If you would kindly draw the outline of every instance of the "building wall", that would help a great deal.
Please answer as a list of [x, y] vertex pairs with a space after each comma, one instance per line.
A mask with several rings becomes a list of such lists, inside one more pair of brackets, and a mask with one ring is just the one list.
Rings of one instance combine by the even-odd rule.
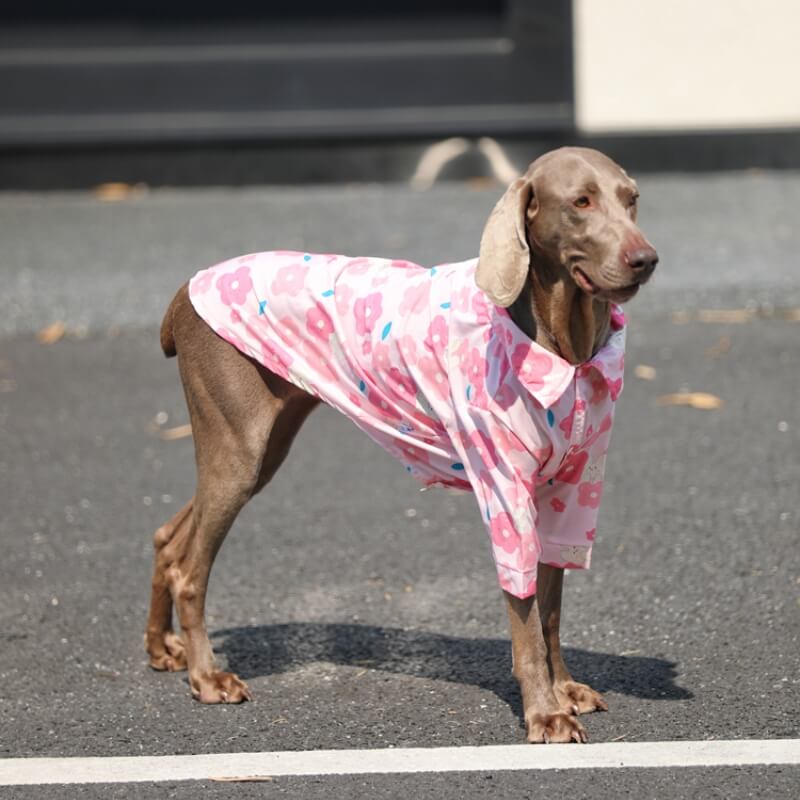
[[576, 120], [579, 131], [590, 134], [616, 132], [783, 128], [800, 127], [800, 2], [794, 0], [594, 0], [574, 0]]

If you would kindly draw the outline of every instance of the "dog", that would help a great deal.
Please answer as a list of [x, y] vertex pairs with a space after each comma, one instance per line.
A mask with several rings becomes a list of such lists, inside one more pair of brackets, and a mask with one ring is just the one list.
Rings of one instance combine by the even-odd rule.
[[[588, 567], [615, 402], [622, 388], [625, 324], [619, 304], [631, 299], [654, 272], [659, 256], [636, 224], [638, 188], [621, 167], [599, 152], [583, 148], [562, 148], [541, 156], [504, 193], [485, 224], [477, 260], [428, 268], [400, 261], [275, 251], [239, 257], [198, 273], [172, 300], [161, 327], [161, 346], [167, 356], [177, 355], [195, 442], [198, 476], [195, 497], [156, 532], [151, 603], [145, 639], [150, 665], [157, 670], [188, 670], [192, 695], [203, 703], [238, 703], [251, 697], [241, 678], [217, 668], [205, 627], [204, 608], [209, 572], [219, 547], [241, 508], [273, 478], [306, 417], [320, 401], [334, 406], [401, 461], [420, 482], [474, 492], [485, 521], [510, 621], [514, 673], [521, 691], [528, 742], [588, 741], [578, 715], [608, 708], [600, 693], [573, 679], [561, 656], [559, 635], [563, 569]], [[174, 603], [182, 634], [173, 630]]]

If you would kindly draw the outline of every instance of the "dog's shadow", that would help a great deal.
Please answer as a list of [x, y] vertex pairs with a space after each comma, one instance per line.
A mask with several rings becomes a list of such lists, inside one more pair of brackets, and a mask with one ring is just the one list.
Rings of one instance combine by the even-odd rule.
[[[427, 679], [473, 685], [492, 692], [521, 715], [519, 690], [511, 674], [511, 643], [504, 639], [475, 639], [449, 636], [422, 631], [343, 623], [293, 623], [232, 628], [217, 631], [212, 635], [219, 640], [215, 649], [227, 658], [228, 668], [245, 679], [287, 671], [318, 662], [372, 669]], [[646, 699], [679, 700], [693, 698], [692, 693], [676, 684], [676, 664], [664, 659], [634, 655], [621, 656], [565, 647], [565, 659], [575, 679], [588, 683], [600, 692], [614, 692]]]

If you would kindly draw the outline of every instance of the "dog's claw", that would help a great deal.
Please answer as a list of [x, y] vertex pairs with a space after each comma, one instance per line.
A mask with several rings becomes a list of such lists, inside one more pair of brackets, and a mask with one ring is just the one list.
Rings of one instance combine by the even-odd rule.
[[236, 704], [253, 699], [246, 684], [236, 674], [224, 672], [216, 672], [209, 674], [192, 676], [190, 683], [193, 697], [203, 704]]
[[588, 738], [585, 730], [576, 717], [565, 712], [557, 712], [552, 714], [533, 713], [526, 717], [527, 739], [529, 743], [567, 743], [573, 741], [580, 743], [586, 742]]
[[145, 639], [145, 645], [150, 657], [149, 662], [151, 667], [158, 671], [178, 672], [187, 669], [187, 663], [184, 645], [181, 637], [172, 631], [166, 631], [158, 635], [146, 634]]
[[562, 683], [554, 685], [554, 689], [564, 710], [577, 715], [589, 713], [596, 711], [608, 711], [608, 705], [602, 696], [588, 685], [569, 680]]
[[574, 730], [572, 734], [572, 741], [579, 743], [586, 743], [588, 740], [588, 735], [585, 730], [581, 729], [582, 730]]

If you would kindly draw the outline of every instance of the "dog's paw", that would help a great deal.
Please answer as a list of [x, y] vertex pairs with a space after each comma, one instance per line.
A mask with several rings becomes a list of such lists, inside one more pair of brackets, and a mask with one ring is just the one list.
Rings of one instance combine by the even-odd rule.
[[145, 633], [145, 647], [150, 657], [149, 662], [151, 667], [156, 670], [173, 672], [187, 669], [187, 663], [184, 645], [180, 636], [171, 630], [156, 634]]
[[532, 713], [526, 716], [527, 741], [531, 743], [566, 743], [571, 742], [584, 743], [588, 741], [588, 736], [584, 728], [574, 715], [565, 712], [559, 712], [550, 714]]
[[596, 711], [608, 711], [608, 704], [600, 694], [587, 685], [573, 681], [567, 681], [553, 686], [561, 708], [568, 713], [586, 714]]
[[246, 683], [233, 673], [223, 672], [215, 672], [213, 673], [190, 677], [190, 684], [193, 697], [204, 704], [216, 704], [220, 703], [237, 704], [252, 698]]

